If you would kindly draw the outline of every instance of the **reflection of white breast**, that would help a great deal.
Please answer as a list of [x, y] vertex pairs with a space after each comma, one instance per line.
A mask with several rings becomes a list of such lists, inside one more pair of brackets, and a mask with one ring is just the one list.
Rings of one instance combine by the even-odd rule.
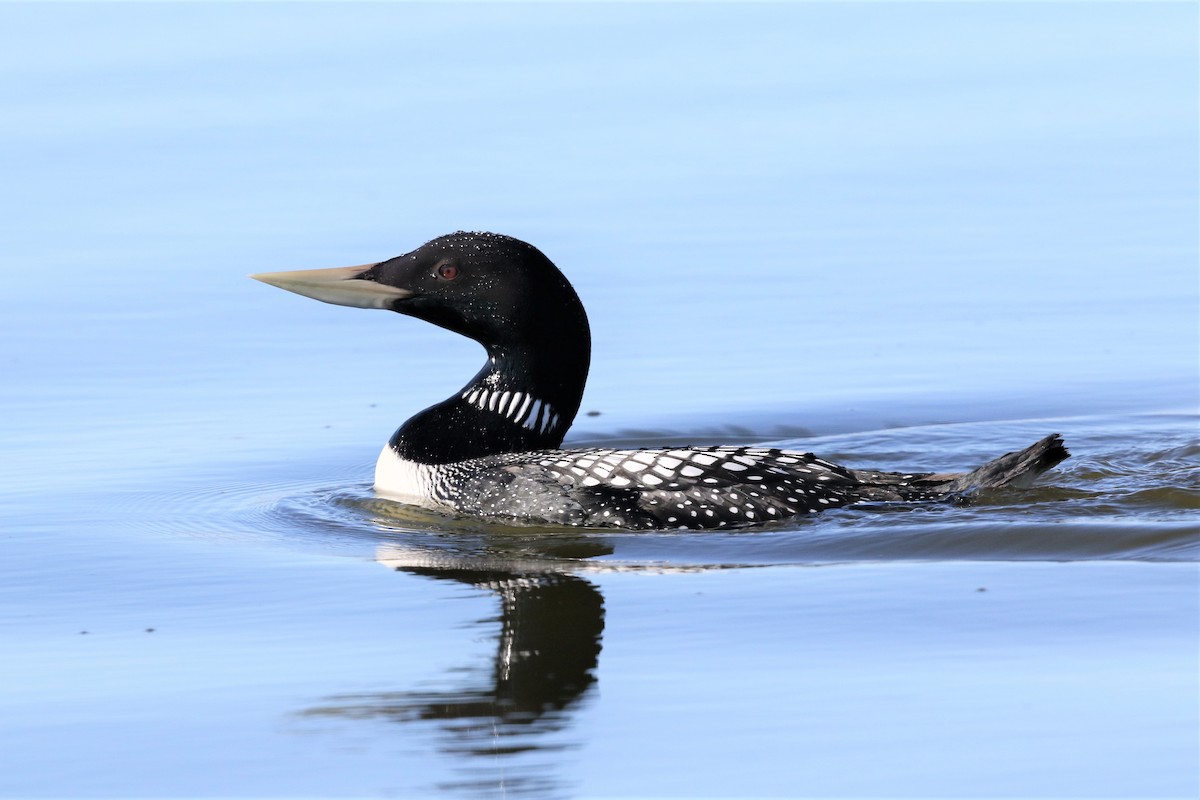
[[438, 500], [433, 493], [435, 466], [415, 463], [400, 458], [390, 445], [385, 445], [377, 461], [374, 484], [375, 491], [381, 496], [408, 504], [431, 508], [449, 508], [446, 504]]

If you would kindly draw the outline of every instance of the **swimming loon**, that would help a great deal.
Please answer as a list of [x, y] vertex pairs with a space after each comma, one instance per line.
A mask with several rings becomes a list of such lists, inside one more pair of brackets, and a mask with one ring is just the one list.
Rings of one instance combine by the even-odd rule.
[[383, 449], [376, 466], [375, 489], [379, 495], [415, 505], [518, 523], [642, 529], [735, 527], [798, 516], [864, 501], [925, 501], [951, 498], [981, 487], [1025, 486], [1069, 455], [1057, 433], [966, 474], [894, 473], [844, 468], [806, 453], [773, 448], [732, 446], [677, 447], [668, 449], [559, 449], [580, 405], [590, 362], [590, 331], [584, 308], [566, 277], [534, 246], [498, 233], [458, 232], [432, 240], [406, 255], [362, 266], [256, 274], [250, 277], [299, 294], [337, 305], [390, 310], [422, 319], [478, 341], [486, 349], [487, 363], [459, 392], [404, 422]]

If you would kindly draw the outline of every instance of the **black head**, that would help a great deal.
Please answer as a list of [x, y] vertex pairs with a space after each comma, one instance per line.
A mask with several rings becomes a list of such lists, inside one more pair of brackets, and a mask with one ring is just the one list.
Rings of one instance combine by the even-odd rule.
[[562, 336], [568, 327], [588, 326], [581, 304], [565, 277], [545, 255], [528, 243], [498, 233], [458, 232], [434, 239], [409, 253], [374, 265], [357, 277], [411, 294], [390, 300], [389, 309], [419, 318], [477, 340], [488, 347], [510, 349], [540, 338]]
[[581, 331], [586, 342], [589, 338], [586, 316], [575, 292], [561, 272], [544, 254], [528, 243], [504, 235], [482, 232], [457, 232], [434, 239], [407, 254], [371, 265], [333, 269], [307, 270], [254, 275], [256, 279], [321, 301], [347, 306], [388, 309], [425, 320], [476, 340], [490, 350], [517, 351], [531, 345], [545, 347], [564, 337], [578, 346]]
[[[478, 385], [487, 389], [488, 404], [478, 410], [482, 418], [468, 422], [458, 418], [468, 413], [467, 394], [457, 395], [410, 420], [397, 434], [426, 460], [441, 446], [445, 457], [557, 446], [577, 411], [586, 380], [590, 358], [590, 335], [586, 314], [573, 288], [553, 263], [535, 247], [517, 239], [493, 233], [457, 232], [433, 240], [407, 254], [374, 264], [345, 268], [295, 271], [251, 276], [268, 283], [324, 302], [357, 307], [387, 309], [424, 320], [481, 342], [490, 358], [467, 388]], [[555, 425], [540, 428], [517, 412], [517, 393], [536, 399], [554, 410]], [[446, 449], [445, 443], [431, 441], [453, 425], [488, 432], [483, 441]], [[508, 415], [497, 413], [495, 398], [509, 397]]]

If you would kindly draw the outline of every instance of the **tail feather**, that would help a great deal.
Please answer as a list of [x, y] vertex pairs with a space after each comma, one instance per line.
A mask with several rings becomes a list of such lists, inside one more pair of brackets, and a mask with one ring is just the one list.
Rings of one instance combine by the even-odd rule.
[[1006, 454], [990, 461], [968, 473], [899, 473], [868, 470], [848, 470], [859, 483], [858, 494], [864, 501], [933, 501], [957, 498], [979, 489], [1007, 487], [1027, 488], [1042, 474], [1070, 456], [1059, 434], [1051, 434], [1021, 451]]
[[958, 494], [984, 488], [997, 488], [1001, 487], [1028, 488], [1040, 475], [1069, 457], [1069, 452], [1064, 445], [1060, 434], [1051, 434], [1021, 451], [1006, 454], [990, 461], [970, 472], [956, 478], [945, 487], [947, 494]]

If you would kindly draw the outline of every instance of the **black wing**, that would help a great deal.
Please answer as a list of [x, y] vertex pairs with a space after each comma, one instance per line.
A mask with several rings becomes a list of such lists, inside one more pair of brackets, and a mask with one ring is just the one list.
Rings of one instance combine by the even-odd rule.
[[820, 511], [856, 502], [859, 483], [848, 470], [809, 454], [770, 448], [717, 446], [654, 450], [599, 449], [522, 453], [483, 459], [471, 466], [470, 493], [476, 501], [461, 510], [486, 516], [578, 526], [638, 529], [677, 528], [724, 528], [754, 524]]

